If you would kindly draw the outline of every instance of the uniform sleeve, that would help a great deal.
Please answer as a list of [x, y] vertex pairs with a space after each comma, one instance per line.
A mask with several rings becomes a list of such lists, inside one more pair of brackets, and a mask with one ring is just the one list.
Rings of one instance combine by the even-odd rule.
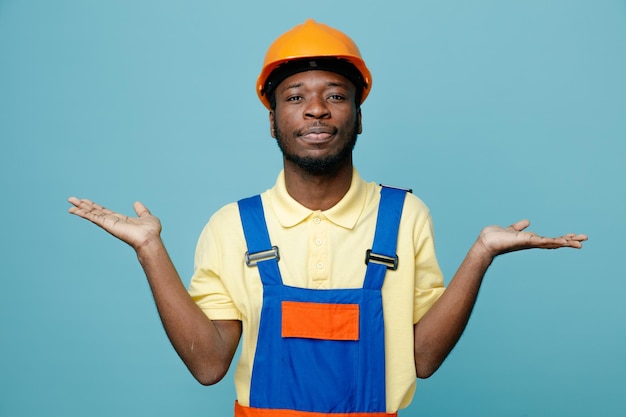
[[194, 271], [188, 291], [194, 301], [211, 320], [241, 320], [241, 316], [225, 286], [220, 276], [222, 256], [220, 242], [217, 238], [214, 228], [215, 216], [209, 222], [202, 232], [197, 244], [194, 261]]
[[427, 215], [421, 228], [416, 235], [415, 274], [415, 294], [414, 315], [413, 320], [415, 324], [422, 318], [439, 298], [445, 290], [443, 276], [436, 257], [433, 228], [431, 217]]

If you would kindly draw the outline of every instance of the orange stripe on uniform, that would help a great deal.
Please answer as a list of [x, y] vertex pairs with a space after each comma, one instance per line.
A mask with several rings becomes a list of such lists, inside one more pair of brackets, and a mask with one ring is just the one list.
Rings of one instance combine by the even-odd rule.
[[359, 340], [359, 304], [335, 304], [304, 302], [282, 301], [282, 336], [329, 340]]
[[351, 413], [323, 413], [302, 411], [274, 409], [264, 409], [240, 406], [237, 401], [235, 404], [235, 417], [397, 417], [397, 413], [374, 412], [370, 413], [365, 412]]

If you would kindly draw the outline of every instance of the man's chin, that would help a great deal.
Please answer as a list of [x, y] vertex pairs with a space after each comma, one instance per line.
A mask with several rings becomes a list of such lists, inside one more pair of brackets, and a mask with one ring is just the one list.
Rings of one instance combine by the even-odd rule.
[[315, 176], [332, 176], [338, 172], [343, 167], [350, 163], [350, 159], [345, 157], [344, 155], [336, 155], [321, 157], [309, 157], [311, 156], [304, 157], [289, 155], [285, 155], [286, 159], [308, 174]]

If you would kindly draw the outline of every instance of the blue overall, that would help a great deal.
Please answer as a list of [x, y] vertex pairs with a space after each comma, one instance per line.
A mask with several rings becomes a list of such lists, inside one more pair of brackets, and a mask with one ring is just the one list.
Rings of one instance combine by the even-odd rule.
[[[250, 409], [291, 410], [320, 413], [335, 413], [380, 414], [386, 411], [384, 326], [381, 290], [387, 269], [397, 267], [396, 247], [399, 224], [406, 190], [383, 187], [372, 248], [366, 256], [367, 267], [363, 288], [318, 290], [283, 285], [276, 255], [256, 262], [263, 286], [263, 301], [257, 345], [253, 366], [250, 393]], [[277, 255], [279, 250], [272, 251], [260, 196], [239, 200], [239, 209], [249, 254], [268, 253]], [[308, 326], [309, 320], [297, 320], [302, 317], [308, 317], [314, 322], [319, 316], [318, 311], [324, 318], [328, 333], [299, 334], [298, 329], [288, 328], [288, 316], [295, 314], [293, 322]]]

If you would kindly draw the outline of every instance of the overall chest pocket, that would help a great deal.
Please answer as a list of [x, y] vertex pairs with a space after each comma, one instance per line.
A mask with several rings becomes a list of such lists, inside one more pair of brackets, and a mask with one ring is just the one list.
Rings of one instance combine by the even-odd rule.
[[315, 411], [345, 412], [354, 409], [357, 400], [356, 395], [358, 390], [359, 324], [360, 304], [343, 304], [291, 301], [281, 301], [282, 317], [281, 332], [283, 348], [281, 354], [281, 399], [293, 404], [297, 408]]
[[326, 340], [350, 340], [355, 341], [359, 339], [359, 304], [344, 304], [286, 301], [282, 301], [282, 329], [281, 334], [283, 338], [302, 338]]

